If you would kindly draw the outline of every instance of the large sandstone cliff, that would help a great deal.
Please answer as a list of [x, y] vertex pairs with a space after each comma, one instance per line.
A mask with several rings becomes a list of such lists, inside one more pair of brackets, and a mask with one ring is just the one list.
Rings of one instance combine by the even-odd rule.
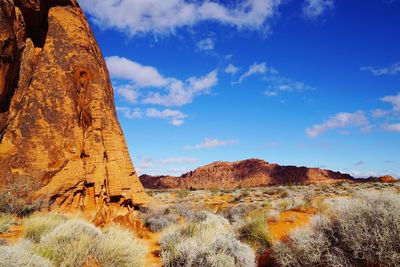
[[197, 189], [212, 188], [224, 188], [247, 187], [287, 184], [331, 183], [346, 180], [351, 180], [354, 178], [349, 175], [322, 169], [291, 166], [282, 166], [275, 164], [271, 164], [262, 160], [253, 159], [234, 162], [215, 162], [205, 166], [198, 168], [179, 177], [167, 176], [155, 176], [141, 175], [140, 179], [144, 187], [153, 189], [174, 188], [193, 188]]
[[28, 182], [32, 182], [34, 195], [46, 199], [51, 208], [78, 208], [89, 209], [111, 204], [125, 206], [145, 203], [147, 197], [131, 162], [123, 134], [116, 116], [113, 94], [108, 72], [101, 53], [84, 15], [76, 0], [0, 0], [0, 186], [22, 178]]

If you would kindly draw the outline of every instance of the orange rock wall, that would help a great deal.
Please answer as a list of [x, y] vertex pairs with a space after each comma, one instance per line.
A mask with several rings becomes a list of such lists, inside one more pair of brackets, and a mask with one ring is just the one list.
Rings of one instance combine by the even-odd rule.
[[105, 62], [83, 12], [75, 0], [34, 0], [22, 1], [2, 0], [0, 18], [0, 183], [10, 183], [14, 178], [23, 176], [34, 184], [33, 192], [47, 200], [50, 208], [75, 208], [90, 209], [109, 204], [129, 206], [146, 202], [147, 197], [131, 162], [124, 137], [116, 115], [113, 92]]

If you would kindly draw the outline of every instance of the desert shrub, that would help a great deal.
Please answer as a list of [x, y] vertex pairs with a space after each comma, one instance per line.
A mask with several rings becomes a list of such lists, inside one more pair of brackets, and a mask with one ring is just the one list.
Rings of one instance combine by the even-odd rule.
[[273, 208], [281, 211], [292, 210], [298, 210], [306, 204], [304, 197], [290, 197], [292, 198], [288, 198], [280, 199], [278, 200], [273, 203]]
[[9, 228], [14, 224], [15, 224], [16, 219], [15, 216], [7, 214], [0, 214], [0, 233], [4, 233], [8, 232]]
[[33, 267], [50, 267], [54, 265], [51, 262], [44, 258], [39, 256], [34, 253], [31, 246], [29, 242], [20, 242], [19, 244], [12, 246], [0, 246], [0, 267], [24, 267], [28, 266]]
[[271, 201], [264, 201], [261, 203], [261, 207], [266, 208], [271, 208], [272, 206], [272, 205]]
[[291, 203], [290, 199], [286, 198], [284, 199], [280, 199], [274, 202], [273, 203], [272, 207], [277, 210], [284, 211], [289, 210], [291, 207]]
[[161, 230], [177, 222], [177, 216], [172, 214], [167, 214], [163, 215], [158, 215], [150, 218], [146, 220], [145, 225], [147, 227], [153, 232], [156, 232]]
[[162, 251], [161, 256], [164, 266], [201, 267], [199, 266], [222, 267], [240, 266], [239, 267], [255, 266], [255, 257], [252, 249], [235, 238], [228, 222], [225, 218], [209, 213], [204, 212], [199, 215], [194, 217], [192, 222], [180, 226], [176, 225], [170, 228], [168, 232], [161, 238], [160, 242]]
[[194, 212], [189, 216], [191, 217], [186, 217], [187, 222], [192, 223], [197, 223], [210, 224], [215, 225], [221, 228], [221, 230], [230, 228], [230, 224], [228, 220], [223, 217], [207, 211], [197, 211], [199, 212]]
[[231, 223], [235, 223], [239, 222], [245, 217], [246, 217], [249, 212], [257, 208], [257, 206], [253, 204], [242, 204], [240, 205], [231, 207], [225, 208], [227, 209], [222, 210], [221, 215], [222, 215]]
[[182, 190], [184, 189], [176, 191], [176, 197], [179, 198], [184, 198], [186, 197], [191, 193], [187, 190]]
[[53, 213], [49, 213], [47, 214], [36, 214], [31, 216], [24, 220], [24, 237], [31, 240], [35, 242], [39, 242], [42, 236], [48, 233], [61, 224], [67, 221], [66, 217], [62, 215]]
[[93, 255], [96, 248], [97, 242], [101, 237], [102, 232], [93, 225], [80, 220], [70, 220], [60, 225], [52, 231], [42, 237], [38, 246], [38, 253], [42, 256], [49, 259], [57, 265], [63, 267], [72, 266], [81, 266]]
[[33, 201], [28, 201], [28, 197], [29, 193], [35, 190], [38, 185], [34, 183], [30, 177], [21, 176], [17, 178], [12, 180], [10, 178], [6, 178], [6, 182], [0, 188], [0, 213], [8, 213], [15, 214], [19, 216], [25, 216], [30, 214], [39, 209], [42, 205], [41, 200]]
[[245, 198], [250, 196], [250, 191], [247, 189], [245, 190], [241, 193], [240, 198]]
[[240, 240], [245, 243], [250, 245], [260, 253], [270, 246], [270, 238], [267, 223], [267, 216], [262, 212], [257, 212], [247, 218], [237, 230], [238, 234]]
[[294, 231], [285, 243], [277, 243], [273, 248], [273, 258], [277, 266], [400, 266], [400, 196], [392, 194], [380, 194], [371, 192], [366, 195], [358, 195], [352, 199], [336, 201], [335, 209], [328, 215], [323, 217], [315, 217], [309, 227]]
[[145, 266], [145, 257], [147, 253], [148, 248], [137, 239], [133, 238], [131, 233], [127, 231], [120, 228], [115, 227], [111, 227], [106, 229], [101, 237], [98, 242], [97, 247], [94, 251], [94, 256], [98, 264], [102, 267], [126, 267]]
[[168, 208], [171, 212], [184, 217], [186, 218], [190, 218], [190, 217], [194, 216], [194, 212], [190, 205], [186, 204], [180, 204], [182, 203], [171, 206]]

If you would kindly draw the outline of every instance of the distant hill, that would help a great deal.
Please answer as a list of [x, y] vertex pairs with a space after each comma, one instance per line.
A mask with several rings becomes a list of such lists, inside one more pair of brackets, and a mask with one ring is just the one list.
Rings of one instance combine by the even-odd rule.
[[233, 162], [215, 162], [201, 167], [177, 177], [173, 176], [155, 176], [143, 175], [138, 177], [145, 188], [154, 189], [183, 188], [203, 189], [216, 188], [228, 188], [245, 187], [262, 186], [288, 184], [331, 183], [341, 181], [352, 181], [355, 179], [350, 175], [323, 169], [291, 166], [281, 166], [277, 164], [272, 164], [262, 160], [256, 159], [250, 159], [246, 160]]

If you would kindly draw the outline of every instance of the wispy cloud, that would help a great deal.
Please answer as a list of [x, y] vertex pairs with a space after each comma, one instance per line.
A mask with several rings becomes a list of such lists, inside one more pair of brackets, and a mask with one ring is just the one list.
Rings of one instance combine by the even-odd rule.
[[210, 51], [214, 49], [215, 45], [215, 41], [211, 38], [207, 38], [200, 40], [196, 45], [199, 50], [208, 51]]
[[237, 73], [240, 69], [240, 68], [232, 64], [229, 64], [225, 69], [224, 71], [225, 73], [233, 75]]
[[314, 138], [330, 130], [347, 128], [349, 127], [358, 128], [362, 131], [366, 131], [370, 128], [370, 124], [368, 119], [363, 111], [358, 111], [354, 113], [350, 113], [342, 112], [337, 114], [331, 117], [323, 123], [311, 126], [311, 127], [306, 129], [306, 133], [310, 138]]
[[249, 67], [248, 71], [241, 75], [239, 79], [236, 83], [240, 83], [244, 81], [243, 80], [251, 76], [258, 74], [265, 74], [267, 71], [267, 67], [265, 62], [261, 62], [263, 63], [255, 63]]
[[[392, 109], [376, 109], [372, 111], [372, 116], [375, 118], [381, 118], [385, 119], [385, 122], [381, 126], [384, 131], [393, 132], [400, 132], [400, 123], [399, 119], [400, 115], [400, 93], [397, 93], [397, 95], [389, 95], [381, 98], [380, 100], [383, 102], [388, 103], [392, 105]], [[392, 121], [395, 120], [395, 122]]]
[[375, 109], [371, 111], [371, 114], [373, 118], [379, 118], [387, 116], [391, 112], [388, 110], [379, 109]]
[[197, 158], [187, 157], [170, 157], [157, 161], [160, 162], [162, 164], [187, 164], [199, 162]]
[[339, 113], [331, 117], [323, 123], [314, 125], [306, 129], [306, 133], [309, 137], [314, 138], [329, 130], [338, 129], [338, 134], [351, 134], [350, 128], [357, 128], [363, 132], [371, 132], [375, 127], [375, 125], [380, 125], [381, 130], [389, 132], [400, 132], [400, 124], [399, 120], [400, 116], [400, 92], [396, 95], [390, 95], [382, 97], [380, 100], [392, 105], [392, 109], [373, 109], [369, 114], [362, 111], [358, 111], [354, 113], [347, 113], [345, 112]]
[[238, 81], [231, 83], [236, 84], [242, 83], [245, 79], [254, 75], [261, 75], [262, 81], [266, 83], [267, 87], [263, 94], [271, 97], [276, 96], [280, 93], [285, 92], [301, 92], [309, 90], [314, 90], [314, 88], [302, 82], [296, 81], [292, 79], [286, 77], [280, 74], [279, 71], [272, 67], [266, 66], [268, 65], [264, 62], [252, 64], [249, 68], [245, 73], [241, 75]]
[[355, 163], [354, 166], [361, 166], [365, 164], [365, 161], [359, 161]]
[[142, 174], [147, 173], [145, 174], [160, 175], [179, 175], [189, 170], [188, 169], [189, 165], [194, 164], [198, 162], [198, 158], [188, 157], [179, 157], [170, 157], [162, 159], [155, 159], [151, 157], [139, 157], [137, 161], [138, 163], [136, 167], [137, 171]]
[[383, 127], [384, 130], [390, 132], [400, 132], [400, 123], [394, 123], [392, 124], [384, 124]]
[[303, 11], [303, 16], [309, 18], [314, 19], [321, 16], [322, 15], [329, 10], [333, 9], [334, 7], [334, 0], [305, 0], [304, 3], [302, 13]]
[[139, 119], [143, 117], [143, 111], [139, 108], [120, 107], [116, 107], [116, 109], [117, 111], [122, 113], [124, 116], [125, 117], [129, 119]]
[[272, 91], [268, 90], [264, 92], [264, 95], [271, 97], [278, 96], [278, 95], [277, 91], [270, 90]]
[[370, 66], [366, 66], [359, 68], [363, 71], [368, 71], [372, 73], [372, 74], [376, 76], [387, 75], [393, 75], [400, 74], [400, 61], [389, 66], [381, 68], [377, 68]]
[[204, 141], [198, 144], [190, 146], [186, 146], [185, 149], [208, 149], [223, 146], [225, 146], [237, 144], [239, 143], [239, 141], [235, 139], [224, 140], [220, 140], [216, 138], [206, 138]]
[[282, 0], [246, 0], [227, 5], [212, 1], [158, 0], [103, 0], [99, 1], [91, 0], [81, 0], [80, 3], [86, 12], [90, 15], [90, 20], [104, 28], [112, 28], [123, 32], [130, 36], [146, 33], [163, 34], [173, 34], [179, 28], [190, 26], [206, 21], [211, 21], [235, 27], [239, 29], [264, 30], [268, 21], [274, 16]]
[[[117, 86], [117, 93], [130, 103], [140, 103], [160, 105], [169, 107], [172, 106], [180, 106], [188, 104], [192, 102], [194, 98], [200, 95], [208, 93], [218, 82], [218, 72], [214, 70], [203, 76], [199, 77], [193, 76], [184, 81], [182, 81], [174, 77], [164, 77], [155, 67], [149, 66], [145, 66], [131, 60], [121, 57], [114, 56], [106, 58], [107, 66], [113, 79], [125, 80], [126, 84]], [[141, 88], [149, 88], [153, 90], [143, 95], [137, 91]], [[161, 91], [153, 91], [157, 89]]]
[[188, 117], [187, 115], [178, 110], [174, 110], [168, 109], [160, 110], [153, 108], [148, 108], [147, 110], [143, 110], [139, 108], [119, 107], [117, 107], [117, 111], [122, 113], [125, 118], [132, 119], [140, 119], [145, 117], [150, 118], [162, 119], [166, 120], [171, 124], [175, 126], [179, 126], [183, 124], [184, 123], [184, 119]]

